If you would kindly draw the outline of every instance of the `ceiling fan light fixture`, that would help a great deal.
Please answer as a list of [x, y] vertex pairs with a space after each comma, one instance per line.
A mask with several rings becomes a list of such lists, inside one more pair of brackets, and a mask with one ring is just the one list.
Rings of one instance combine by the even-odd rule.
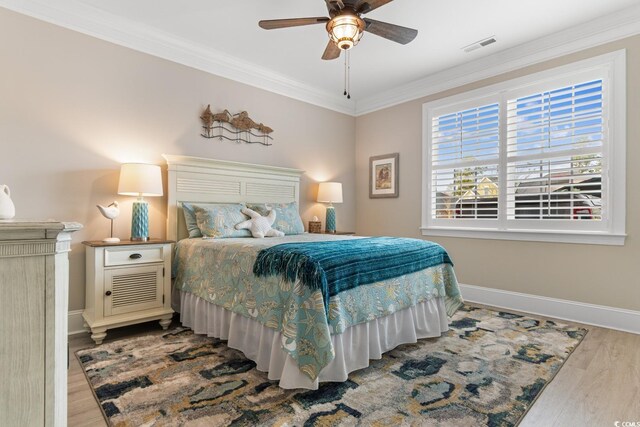
[[327, 30], [330, 38], [341, 50], [347, 50], [357, 45], [362, 37], [365, 27], [365, 23], [361, 18], [354, 14], [343, 14], [333, 17], [327, 24]]

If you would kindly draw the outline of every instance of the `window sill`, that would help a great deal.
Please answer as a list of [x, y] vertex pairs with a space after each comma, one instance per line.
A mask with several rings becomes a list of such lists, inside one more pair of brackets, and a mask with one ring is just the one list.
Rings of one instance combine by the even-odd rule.
[[491, 229], [469, 228], [431, 227], [421, 227], [422, 236], [487, 239], [496, 240], [506, 240], [561, 243], [580, 244], [589, 244], [619, 246], [623, 246], [625, 243], [626, 234], [617, 234], [598, 232], [580, 232], [545, 230], [497, 230]]

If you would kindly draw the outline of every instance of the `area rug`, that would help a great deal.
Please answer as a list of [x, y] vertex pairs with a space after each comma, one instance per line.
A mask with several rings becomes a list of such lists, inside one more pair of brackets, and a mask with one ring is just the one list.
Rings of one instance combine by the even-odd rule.
[[352, 373], [347, 382], [323, 384], [317, 391], [281, 389], [240, 352], [227, 347], [224, 341], [195, 335], [188, 329], [179, 328], [160, 335], [120, 340], [76, 353], [108, 423], [113, 426], [351, 426], [428, 425], [449, 426], [515, 426], [586, 334], [586, 329], [514, 314], [464, 306], [453, 318], [448, 332], [441, 337], [401, 346], [388, 353], [365, 369]]

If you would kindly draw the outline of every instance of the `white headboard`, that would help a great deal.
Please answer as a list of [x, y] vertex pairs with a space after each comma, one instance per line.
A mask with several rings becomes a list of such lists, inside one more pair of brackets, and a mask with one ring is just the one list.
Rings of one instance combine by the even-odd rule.
[[178, 240], [188, 237], [182, 209], [182, 202], [197, 203], [236, 203], [240, 202], [257, 203], [280, 203], [299, 202], [299, 188], [300, 178], [304, 171], [296, 169], [209, 159], [203, 158], [164, 154], [168, 167], [168, 186], [167, 239]]

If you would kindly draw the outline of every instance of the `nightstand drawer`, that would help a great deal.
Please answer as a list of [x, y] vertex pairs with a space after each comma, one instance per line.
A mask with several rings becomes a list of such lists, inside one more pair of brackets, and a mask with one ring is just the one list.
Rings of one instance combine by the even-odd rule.
[[104, 267], [115, 266], [141, 264], [164, 261], [163, 246], [159, 246], [157, 247], [113, 248], [104, 249]]

